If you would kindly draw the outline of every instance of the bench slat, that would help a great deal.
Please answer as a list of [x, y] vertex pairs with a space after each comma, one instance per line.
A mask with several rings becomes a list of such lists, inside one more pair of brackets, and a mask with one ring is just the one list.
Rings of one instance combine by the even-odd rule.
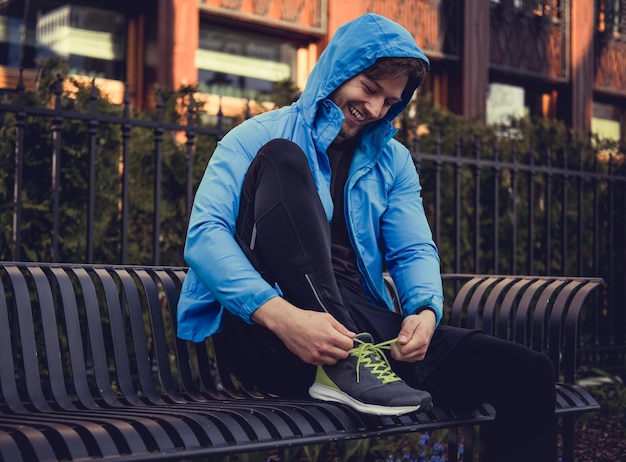
[[519, 279], [508, 290], [502, 302], [499, 315], [496, 322], [496, 330], [495, 334], [498, 338], [513, 340], [514, 338], [512, 323], [514, 319], [516, 306], [515, 303], [519, 296], [520, 292], [523, 292], [528, 285], [533, 281], [529, 279]]
[[[0, 384], [2, 392], [2, 398], [11, 410], [17, 412], [24, 412], [25, 408], [22, 403], [18, 393], [18, 387], [16, 381], [16, 368], [14, 362], [13, 354], [0, 354]], [[3, 296], [0, 299], [0, 326], [5, 326], [9, 327], [13, 324], [9, 319], [9, 307], [7, 302], [7, 298]], [[7, 332], [5, 335], [0, 335], [0, 349], [4, 352], [12, 352], [14, 343], [13, 336]], [[4, 296], [5, 290], [3, 281], [0, 278], [0, 291]]]
[[52, 411], [45, 398], [41, 386], [42, 380], [40, 373], [38, 354], [38, 343], [35, 339], [34, 324], [29, 292], [26, 283], [25, 277], [17, 267], [11, 266], [6, 269], [10, 279], [15, 299], [15, 307], [14, 314], [17, 319], [18, 332], [11, 336], [14, 342], [18, 341], [21, 348], [21, 365], [23, 372], [22, 383], [17, 383], [17, 390], [25, 390], [32, 405], [42, 412]]
[[46, 460], [51, 461], [57, 459], [51, 444], [41, 431], [33, 427], [20, 425], [12, 425], [8, 422], [1, 421], [0, 426], [0, 453], [5, 461], [33, 461], [38, 460], [42, 461]]
[[[27, 428], [37, 430], [42, 433], [49, 442], [55, 454], [57, 460], [69, 460], [82, 459], [88, 456], [89, 452], [80, 434], [75, 427], [49, 419], [44, 416], [42, 418], [30, 419], [26, 420], [22, 419], [18, 419], [14, 420], [10, 418], [6, 419], [6, 424], [13, 424], [15, 429], [19, 429], [20, 432]], [[92, 445], [91, 450], [93, 454], [95, 448]], [[43, 445], [44, 449], [47, 446]]]
[[71, 382], [78, 401], [87, 407], [92, 408], [97, 407], [89, 389], [87, 378], [87, 367], [85, 363], [85, 349], [83, 345], [83, 334], [81, 330], [77, 300], [71, 280], [65, 276], [65, 272], [59, 268], [50, 268], [50, 277], [54, 278], [60, 293], [60, 304], [59, 309], [63, 309], [63, 312], [67, 334], [67, 346], [69, 353], [69, 359], [71, 363]]
[[[111, 454], [118, 454], [120, 450], [114, 438], [100, 423], [75, 419], [69, 419], [53, 414], [35, 414], [29, 415], [11, 416], [2, 421], [11, 422], [22, 426], [43, 425], [47, 425], [56, 430], [65, 427], [65, 432], [74, 432], [82, 440], [78, 447], [84, 446], [81, 451], [83, 457], [88, 457], [88, 455], [98, 454], [102, 455]], [[63, 437], [64, 441], [67, 441], [69, 445], [76, 440]]]

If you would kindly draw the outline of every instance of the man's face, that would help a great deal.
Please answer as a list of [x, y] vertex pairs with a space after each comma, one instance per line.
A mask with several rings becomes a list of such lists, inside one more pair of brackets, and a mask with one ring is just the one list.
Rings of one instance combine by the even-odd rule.
[[401, 96], [409, 77], [404, 75], [391, 79], [374, 80], [367, 77], [364, 73], [360, 73], [341, 85], [330, 97], [342, 111], [344, 115], [344, 121], [336, 141], [342, 141], [356, 136], [363, 127], [384, 117], [391, 106], [401, 101]]

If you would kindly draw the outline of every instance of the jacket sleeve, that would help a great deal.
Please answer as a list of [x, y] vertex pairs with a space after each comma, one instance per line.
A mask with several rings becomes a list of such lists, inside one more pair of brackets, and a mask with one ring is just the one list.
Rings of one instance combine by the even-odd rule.
[[394, 180], [388, 192], [386, 210], [382, 217], [381, 224], [385, 248], [387, 268], [398, 289], [402, 309], [405, 316], [430, 308], [435, 312], [438, 325], [443, 315], [443, 295], [438, 250], [433, 240], [431, 230], [425, 214], [421, 193], [419, 177], [407, 149], [402, 146], [396, 150], [394, 157]]
[[263, 128], [251, 118], [232, 130], [220, 141], [208, 165], [196, 194], [190, 218], [184, 253], [185, 260], [196, 275], [222, 306], [248, 323], [252, 323], [250, 316], [261, 305], [278, 294], [277, 290], [264, 281], [245, 256], [234, 238], [236, 221], [243, 181], [249, 166], [257, 152], [267, 140], [268, 136]]

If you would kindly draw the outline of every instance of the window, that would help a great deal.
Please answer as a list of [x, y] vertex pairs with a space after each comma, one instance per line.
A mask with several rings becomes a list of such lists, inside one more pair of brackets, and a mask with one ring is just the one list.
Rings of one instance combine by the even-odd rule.
[[537, 17], [542, 17], [561, 18], [561, 4], [560, 0], [526, 1], [528, 0], [491, 0], [491, 3], [505, 9], [511, 8], [522, 11]]
[[28, 68], [36, 68], [38, 58], [59, 57], [69, 63], [70, 73], [125, 81], [126, 20], [123, 14], [95, 7], [56, 1], [26, 2], [10, 0], [0, 4], [0, 65]]
[[240, 32], [235, 33], [221, 28], [201, 24], [200, 29], [199, 45], [195, 59], [198, 70], [198, 87], [201, 92], [265, 101], [272, 92], [274, 83], [292, 78], [296, 63], [296, 46], [276, 39], [250, 33]]
[[606, 33], [618, 36], [626, 32], [626, 0], [599, 0], [597, 5], [598, 13], [598, 31], [602, 33]]
[[38, 18], [36, 32], [37, 53], [38, 57], [62, 57], [69, 63], [71, 73], [120, 80], [124, 80], [125, 76], [125, 21], [123, 16], [114, 12], [87, 7], [81, 7], [70, 5], [66, 5], [43, 14]]
[[591, 129], [592, 133], [600, 138], [615, 141], [621, 141], [622, 121], [622, 113], [618, 108], [612, 105], [594, 102], [593, 107], [593, 115], [591, 123]]
[[16, 67], [23, 67], [34, 68], [36, 49], [34, 28], [28, 27], [29, 21], [24, 12], [23, 2], [10, 1], [0, 2], [0, 65], [6, 65]]
[[515, 86], [498, 83], [490, 83], [489, 88], [487, 101], [486, 118], [488, 124], [496, 124], [507, 123], [510, 118], [518, 118], [522, 117], [527, 113], [527, 109], [525, 105], [525, 92], [523, 88]]

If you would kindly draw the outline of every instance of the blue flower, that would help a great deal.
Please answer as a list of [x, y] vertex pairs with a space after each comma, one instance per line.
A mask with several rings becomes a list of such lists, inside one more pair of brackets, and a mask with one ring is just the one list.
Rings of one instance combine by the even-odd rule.
[[433, 454], [430, 460], [430, 462], [445, 462], [444, 450], [444, 446], [438, 443], [434, 443], [433, 448]]

